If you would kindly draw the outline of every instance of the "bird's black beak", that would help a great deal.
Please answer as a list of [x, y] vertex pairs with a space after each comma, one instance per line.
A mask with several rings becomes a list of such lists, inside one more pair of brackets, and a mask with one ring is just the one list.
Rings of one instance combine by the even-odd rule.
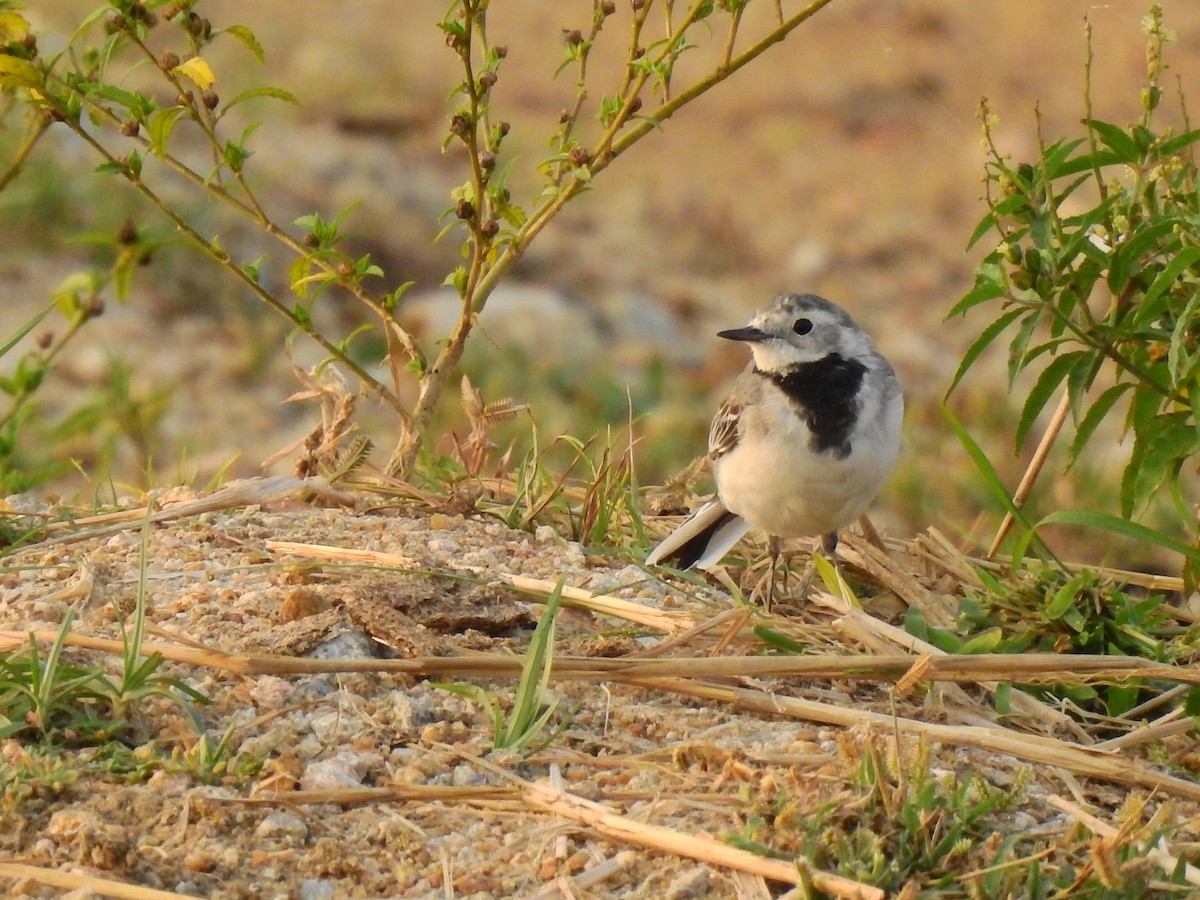
[[747, 342], [760, 342], [770, 339], [769, 334], [757, 328], [750, 326], [739, 328], [720, 331], [717, 336], [731, 340]]

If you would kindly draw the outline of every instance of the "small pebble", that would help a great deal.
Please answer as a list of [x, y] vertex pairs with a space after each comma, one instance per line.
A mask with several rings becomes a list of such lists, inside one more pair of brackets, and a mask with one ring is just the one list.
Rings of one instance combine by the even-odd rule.
[[277, 811], [269, 814], [261, 821], [255, 830], [256, 834], [261, 837], [288, 836], [304, 839], [308, 836], [308, 826], [301, 818], [293, 813], [285, 811]]

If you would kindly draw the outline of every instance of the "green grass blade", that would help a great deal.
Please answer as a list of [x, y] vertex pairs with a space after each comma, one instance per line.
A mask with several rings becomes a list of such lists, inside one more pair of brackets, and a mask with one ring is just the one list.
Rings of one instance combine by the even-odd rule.
[[1161, 547], [1182, 555], [1194, 564], [1200, 564], [1200, 550], [1161, 532], [1121, 517], [1104, 513], [1081, 510], [1060, 510], [1051, 513], [1039, 521], [1035, 527], [1039, 528], [1045, 525], [1071, 525], [1105, 530], [1137, 541]]
[[4, 344], [0, 345], [0, 357], [4, 356], [54, 310], [57, 301], [52, 301], [22, 325]]
[[534, 631], [523, 665], [515, 702], [504, 730], [505, 746], [513, 746], [528, 739], [527, 735], [535, 724], [549, 680], [551, 669], [556, 616], [560, 605], [565, 579], [560, 577], [548, 599], [544, 610]]

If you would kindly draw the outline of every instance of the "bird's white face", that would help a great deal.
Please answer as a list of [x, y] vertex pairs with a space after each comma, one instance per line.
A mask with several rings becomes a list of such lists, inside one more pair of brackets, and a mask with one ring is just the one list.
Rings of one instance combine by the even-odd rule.
[[873, 348], [868, 337], [844, 311], [830, 303], [811, 296], [788, 295], [777, 299], [757, 313], [746, 327], [721, 332], [720, 336], [749, 343], [755, 365], [759, 370], [770, 373], [782, 373], [798, 365], [823, 359], [836, 352], [847, 358], [855, 358], [870, 353]]

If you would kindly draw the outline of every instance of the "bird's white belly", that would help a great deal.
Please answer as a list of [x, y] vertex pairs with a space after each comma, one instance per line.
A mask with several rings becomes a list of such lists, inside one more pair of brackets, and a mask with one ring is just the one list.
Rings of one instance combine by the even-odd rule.
[[858, 427], [851, 436], [851, 454], [843, 459], [833, 452], [814, 453], [808, 446], [808, 431], [799, 419], [788, 417], [789, 426], [739, 443], [733, 450], [716, 460], [715, 473], [719, 495], [728, 509], [741, 516], [754, 527], [780, 537], [815, 536], [835, 532], [850, 524], [865, 511], [887, 478], [898, 456], [900, 409], [868, 428]]

